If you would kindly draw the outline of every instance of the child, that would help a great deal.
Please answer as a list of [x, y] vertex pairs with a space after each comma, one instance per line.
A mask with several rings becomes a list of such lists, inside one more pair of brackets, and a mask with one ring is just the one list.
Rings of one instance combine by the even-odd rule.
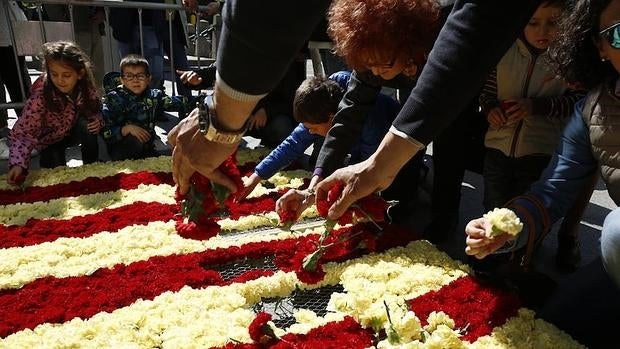
[[122, 59], [120, 65], [122, 84], [107, 93], [103, 108], [103, 115], [105, 122], [103, 135], [111, 160], [139, 159], [155, 155], [154, 142], [156, 135], [154, 128], [157, 114], [163, 111], [177, 111], [185, 114], [189, 109], [187, 98], [182, 96], [167, 97], [161, 90], [148, 88], [151, 79], [148, 62], [142, 56], [130, 54]]
[[[525, 227], [516, 240], [507, 233], [490, 238], [486, 233], [484, 217], [473, 220], [466, 226], [467, 242], [467, 253], [478, 258], [484, 258], [504, 246], [502, 250], [508, 252], [525, 247], [535, 246], [534, 242], [542, 240], [552, 224], [565, 214], [579, 194], [581, 188], [587, 185], [591, 176], [600, 172], [610, 195], [616, 205], [620, 204], [620, 163], [617, 158], [620, 151], [620, 130], [617, 126], [620, 115], [620, 0], [577, 0], [560, 23], [559, 37], [551, 52], [551, 57], [558, 63], [561, 73], [571, 82], [577, 83], [590, 91], [585, 99], [576, 104], [574, 112], [562, 134], [561, 142], [539, 181], [532, 185], [527, 193], [512, 200], [507, 207], [517, 213]], [[620, 209], [616, 208], [606, 216], [601, 233], [602, 267], [598, 258], [570, 278], [570, 283], [558, 288], [559, 293], [555, 295], [554, 309], [547, 309], [547, 314], [557, 311], [553, 321], [560, 328], [581, 340], [588, 347], [606, 347], [612, 338], [616, 338], [617, 308], [609, 297], [616, 297], [620, 284]], [[597, 273], [603, 270], [608, 276], [599, 277]], [[599, 298], [602, 290], [608, 290], [605, 297]], [[592, 304], [597, 298], [601, 300], [600, 304]]]
[[[240, 197], [246, 197], [262, 179], [267, 179], [303, 155], [305, 150], [314, 142], [314, 150], [318, 151], [325, 136], [332, 125], [333, 119], [350, 78], [350, 73], [345, 71], [335, 73], [328, 79], [313, 77], [306, 79], [299, 87], [296, 92], [293, 105], [295, 121], [301, 122], [285, 140], [257, 165], [254, 172], [244, 183], [244, 189]], [[389, 97], [380, 94], [366, 121], [361, 137], [351, 151], [350, 162], [354, 163], [365, 159], [374, 152], [391, 124], [399, 109], [398, 103]]]
[[[503, 205], [512, 198], [525, 192], [533, 182], [537, 180], [548, 163], [559, 141], [566, 119], [570, 114], [576, 101], [583, 95], [568, 89], [567, 83], [556, 76], [552, 66], [548, 62], [547, 48], [556, 35], [556, 20], [563, 6], [563, 0], [549, 0], [541, 3], [523, 31], [523, 36], [516, 41], [499, 62], [496, 69], [487, 80], [480, 97], [480, 103], [490, 125], [485, 137], [486, 153], [483, 172], [484, 180], [484, 205], [486, 212]], [[557, 261], [559, 266], [567, 270], [574, 269], [580, 259], [575, 226], [570, 226], [561, 230]], [[581, 216], [582, 210], [574, 214]]]
[[91, 67], [88, 57], [76, 44], [69, 42], [50, 42], [43, 45], [42, 58], [44, 74], [34, 82], [28, 99], [21, 115], [10, 133], [9, 169], [7, 177], [8, 184], [17, 184], [17, 179], [24, 176], [29, 167], [31, 153], [34, 149], [40, 151], [40, 167], [51, 168], [65, 165], [65, 149], [72, 144], [80, 143], [83, 162], [87, 164], [98, 160], [98, 147], [97, 136], [103, 124], [100, 113], [101, 103], [93, 82]]
[[[306, 59], [300, 55], [289, 67], [277, 86], [258, 102], [250, 114], [247, 131], [245, 135], [260, 139], [262, 145], [271, 148], [277, 147], [294, 129], [296, 123], [293, 116], [293, 102], [296, 90], [306, 77]], [[216, 76], [216, 68], [214, 64], [202, 69], [194, 71], [177, 71], [184, 84], [193, 89], [212, 89]]]

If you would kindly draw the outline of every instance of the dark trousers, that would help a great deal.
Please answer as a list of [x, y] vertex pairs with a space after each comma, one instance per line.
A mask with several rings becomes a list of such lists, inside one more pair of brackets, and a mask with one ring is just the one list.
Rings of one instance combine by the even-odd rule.
[[402, 207], [406, 207], [406, 205], [416, 199], [416, 196], [419, 183], [420, 174], [423, 164], [424, 153], [420, 152], [408, 161], [398, 173], [391, 185], [382, 192], [381, 195], [385, 200], [397, 200]]
[[484, 168], [484, 205], [486, 212], [497, 207], [503, 207], [506, 202], [513, 198], [526, 192], [533, 183], [538, 180], [542, 172], [547, 166], [550, 160], [550, 155], [530, 155], [517, 158], [507, 156], [498, 149], [488, 148], [486, 154]]
[[283, 140], [287, 138], [297, 125], [297, 124], [293, 117], [285, 114], [279, 114], [275, 115], [268, 115], [268, 119], [266, 125], [259, 129], [253, 129], [246, 132], [246, 135], [261, 139], [261, 144], [272, 149], [278, 146]]
[[[12, 102], [25, 102], [26, 98], [29, 93], [30, 85], [30, 80], [25, 65], [24, 57], [18, 57], [19, 62], [17, 66], [14, 57], [14, 51], [12, 46], [0, 47], [0, 57], [3, 57], [3, 62], [0, 66], [0, 79], [5, 86], [8, 92]], [[7, 126], [7, 116], [6, 111], [0, 111], [0, 128]], [[26, 96], [22, 95], [18, 73], [18, 69], [21, 69]], [[18, 116], [21, 114], [21, 109], [15, 109]]]
[[40, 154], [40, 167], [45, 168], [52, 168], [66, 165], [65, 152], [66, 148], [76, 144], [80, 144], [83, 163], [88, 164], [98, 161], [98, 136], [89, 132], [87, 128], [88, 121], [84, 118], [79, 118], [77, 123], [72, 128], [69, 135], [60, 141], [49, 146], [42, 150]]
[[156, 154], [154, 149], [153, 138], [145, 143], [140, 142], [135, 136], [129, 134], [121, 140], [115, 143], [111, 143], [107, 144], [107, 148], [110, 158], [114, 161], [142, 159], [148, 157], [155, 156]]
[[433, 141], [433, 177], [432, 202], [432, 228], [441, 231], [445, 231], [454, 228], [458, 221], [458, 214], [460, 207], [461, 192], [464, 173], [466, 169], [482, 174], [485, 148], [484, 143], [484, 136], [488, 127], [486, 120], [477, 110], [477, 103], [472, 102], [460, 116]]

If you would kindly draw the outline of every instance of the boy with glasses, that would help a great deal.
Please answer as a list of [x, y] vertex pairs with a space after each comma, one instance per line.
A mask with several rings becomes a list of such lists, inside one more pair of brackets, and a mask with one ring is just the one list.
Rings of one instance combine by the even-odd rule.
[[186, 114], [191, 108], [191, 102], [184, 96], [167, 96], [161, 90], [148, 88], [151, 78], [148, 61], [141, 56], [132, 54], [123, 58], [120, 63], [121, 75], [121, 84], [107, 92], [102, 111], [105, 123], [103, 137], [106, 142], [109, 155], [112, 160], [139, 159], [155, 155], [154, 147], [156, 115], [165, 111], [175, 111]]

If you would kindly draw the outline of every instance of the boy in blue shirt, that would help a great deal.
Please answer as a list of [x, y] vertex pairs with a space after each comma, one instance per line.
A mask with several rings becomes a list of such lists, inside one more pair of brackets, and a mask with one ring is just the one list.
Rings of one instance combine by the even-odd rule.
[[[257, 165], [253, 174], [244, 181], [244, 188], [239, 198], [245, 198], [261, 180], [269, 178], [303, 155], [306, 149], [313, 144], [316, 152], [320, 150], [322, 142], [332, 125], [334, 116], [348, 84], [350, 77], [350, 72], [342, 71], [332, 74], [328, 79], [317, 77], [308, 78], [297, 89], [293, 105], [295, 121], [301, 122], [285, 140]], [[356, 163], [369, 157], [377, 148], [398, 112], [401, 106], [390, 97], [380, 94], [374, 106], [370, 111], [359, 139], [349, 153], [350, 157], [349, 163]]]

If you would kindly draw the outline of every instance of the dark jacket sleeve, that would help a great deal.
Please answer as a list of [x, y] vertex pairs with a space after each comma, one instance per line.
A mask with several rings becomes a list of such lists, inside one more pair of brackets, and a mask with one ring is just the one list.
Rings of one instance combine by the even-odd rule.
[[335, 116], [333, 125], [326, 136], [317, 161], [316, 167], [322, 169], [321, 176], [327, 176], [337, 169], [343, 166], [347, 154], [362, 132], [365, 120], [369, 111], [376, 102], [378, 94], [381, 89], [381, 84], [369, 73], [359, 73], [354, 71], [351, 76], [347, 90], [340, 103], [338, 111]]
[[521, 32], [540, 2], [533, 0], [512, 0], [498, 1], [476, 0], [457, 0], [449, 17], [441, 31], [418, 81], [410, 96], [393, 124], [395, 128], [412, 138], [426, 145], [438, 136], [459, 114], [479, 92], [488, 75]]
[[583, 119], [583, 107], [586, 100], [581, 100], [575, 105], [574, 112], [564, 130], [559, 144], [548, 166], [542, 174], [539, 180], [533, 184], [527, 193], [512, 200], [508, 206], [518, 214], [527, 229], [528, 239], [540, 240], [548, 232], [551, 225], [564, 215], [574, 202], [583, 187], [587, 185], [591, 177], [599, 168], [598, 163], [591, 150], [591, 142], [588, 128]]
[[218, 73], [231, 88], [244, 93], [255, 95], [265, 94], [273, 89], [283, 77], [287, 69], [312, 32], [316, 25], [324, 16], [330, 1], [326, 0], [300, 1], [280, 0], [266, 1], [253, 1], [227, 0], [225, 4], [223, 15], [223, 26], [217, 58]]

